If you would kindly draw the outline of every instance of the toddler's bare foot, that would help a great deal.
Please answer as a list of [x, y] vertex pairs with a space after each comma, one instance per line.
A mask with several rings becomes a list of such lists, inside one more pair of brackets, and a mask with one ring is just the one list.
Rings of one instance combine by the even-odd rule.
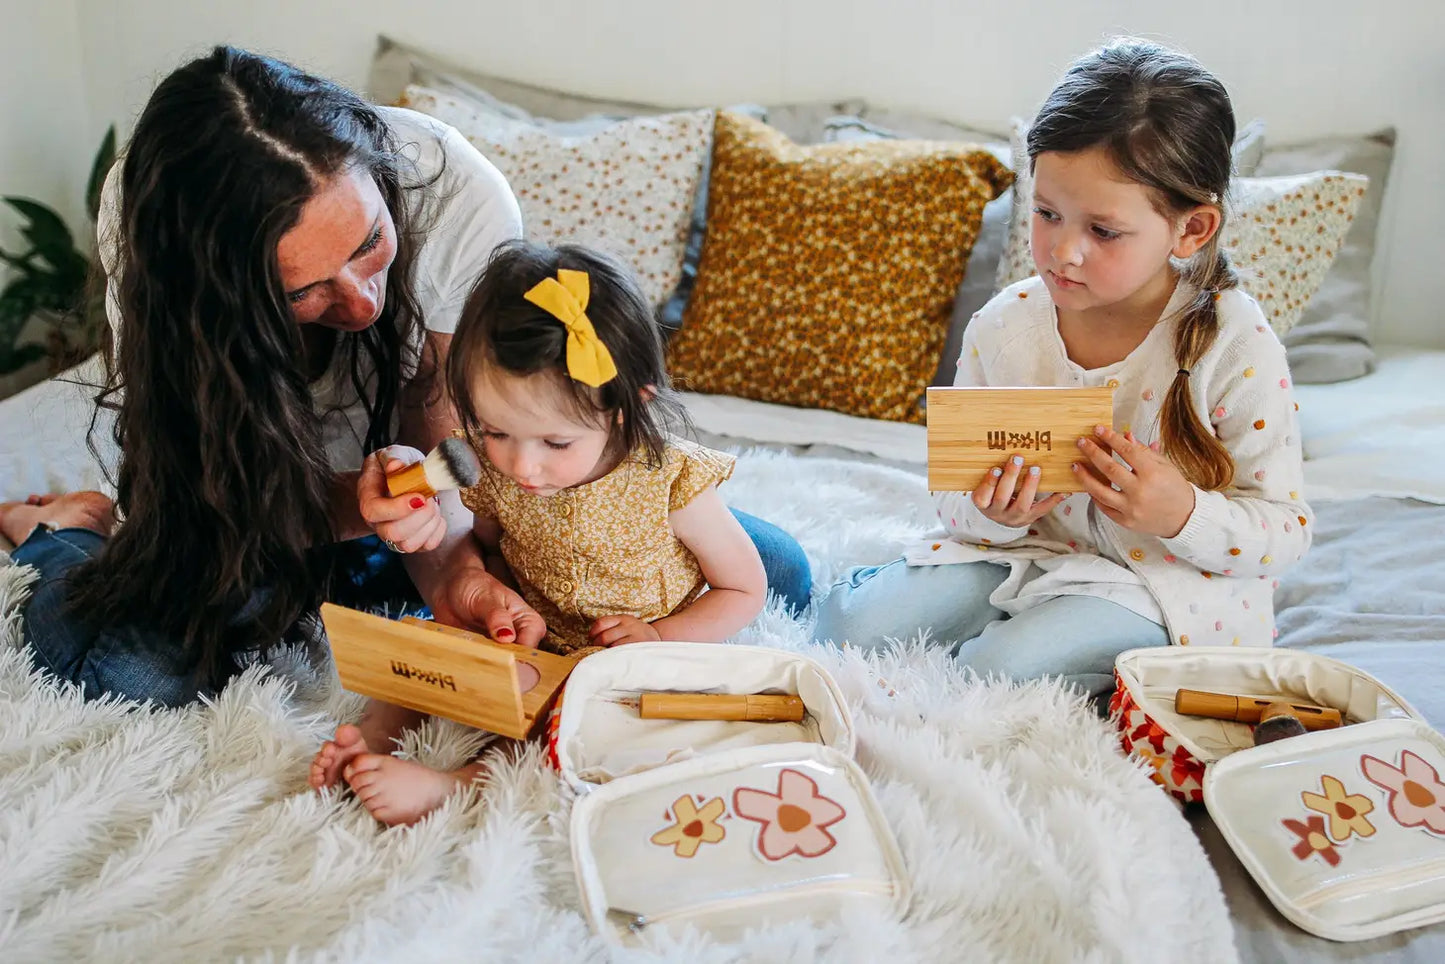
[[333, 740], [326, 741], [316, 755], [311, 765], [309, 779], [310, 785], [319, 790], [336, 785], [346, 765], [360, 755], [369, 753], [370, 749], [359, 728], [351, 724], [342, 724], [337, 730]]
[[439, 806], [458, 788], [467, 784], [480, 769], [480, 764], [475, 764], [450, 772], [438, 771], [416, 762], [380, 754], [363, 754], [355, 759], [345, 770], [346, 779], [367, 810], [378, 820], [390, 826], [413, 824]]
[[111, 499], [98, 491], [82, 491], [57, 495], [32, 495], [24, 502], [12, 502], [0, 503], [0, 534], [16, 545], [23, 543], [38, 523], [45, 522], [60, 528], [76, 527], [89, 529], [107, 537], [114, 526], [114, 506]]

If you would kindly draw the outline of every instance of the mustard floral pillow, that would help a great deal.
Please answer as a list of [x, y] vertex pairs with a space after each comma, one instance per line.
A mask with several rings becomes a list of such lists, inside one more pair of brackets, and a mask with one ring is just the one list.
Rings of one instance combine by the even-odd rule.
[[[1266, 178], [1240, 177], [1232, 180], [1221, 243], [1241, 275], [1241, 287], [1257, 300], [1275, 333], [1282, 338], [1299, 319], [1340, 250], [1369, 183], [1366, 176], [1335, 171], [1320, 171], [1298, 175]], [[1013, 152], [1016, 179], [1015, 198], [1009, 229], [1009, 238], [995, 279], [998, 290], [1036, 273], [1028, 241], [1032, 215], [1031, 180], [1023, 125], [1014, 125]]]
[[695, 291], [668, 351], [673, 378], [685, 389], [899, 421], [923, 421], [922, 401], [947, 332], [953, 301], [981, 223], [983, 207], [1013, 183], [1008, 169], [982, 146], [909, 140], [856, 142], [800, 146], [761, 122], [721, 110], [716, 118], [707, 226]]
[[481, 103], [410, 84], [398, 104], [430, 115], [454, 127], [501, 171], [519, 200], [526, 237], [545, 243], [566, 242], [589, 244], [610, 251], [627, 262], [637, 272], [644, 291], [655, 306], [670, 298], [681, 277], [693, 199], [711, 138], [713, 111], [703, 110], [622, 119], [573, 134], [562, 134], [505, 115]]

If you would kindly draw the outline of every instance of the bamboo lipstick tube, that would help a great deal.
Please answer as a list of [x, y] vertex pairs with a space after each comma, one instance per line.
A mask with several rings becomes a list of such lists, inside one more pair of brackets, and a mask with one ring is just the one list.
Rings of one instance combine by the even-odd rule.
[[1343, 722], [1341, 711], [1333, 708], [1275, 698], [1230, 695], [1181, 688], [1176, 692], [1175, 709], [1176, 713], [1257, 724], [1265, 708], [1275, 704], [1284, 705], [1310, 731], [1340, 727]]
[[639, 716], [645, 719], [707, 720], [764, 722], [801, 722], [805, 714], [805, 705], [797, 695], [749, 694], [721, 694], [646, 692], [639, 697]]

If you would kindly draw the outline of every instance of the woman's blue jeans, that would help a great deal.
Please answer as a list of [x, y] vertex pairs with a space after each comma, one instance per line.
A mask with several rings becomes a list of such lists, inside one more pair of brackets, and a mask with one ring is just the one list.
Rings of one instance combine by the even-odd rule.
[[[100, 552], [106, 538], [88, 529], [72, 528], [53, 530], [41, 525], [11, 555], [16, 563], [35, 567], [40, 577], [23, 615], [24, 634], [31, 647], [36, 665], [81, 686], [87, 700], [109, 693], [133, 699], [150, 699], [167, 706], [182, 706], [208, 690], [190, 675], [173, 670], [168, 653], [177, 650], [160, 632], [139, 626], [95, 627], [76, 617], [67, 605], [69, 570]], [[332, 596], [350, 606], [381, 606], [392, 615], [425, 612], [425, 607], [406, 574], [399, 555], [384, 548], [374, 535], [341, 546]], [[734, 511], [762, 555], [770, 590], [798, 612], [807, 607], [811, 591], [811, 570], [801, 547], [788, 533], [757, 517]]]

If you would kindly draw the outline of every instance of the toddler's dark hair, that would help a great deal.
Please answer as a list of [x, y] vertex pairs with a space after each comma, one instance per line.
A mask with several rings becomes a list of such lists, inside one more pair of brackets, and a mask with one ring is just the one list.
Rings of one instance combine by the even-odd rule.
[[[1151, 42], [1127, 38], [1115, 41], [1073, 63], [1041, 107], [1027, 137], [1030, 165], [1042, 152], [1073, 152], [1100, 147], [1127, 177], [1151, 190], [1158, 212], [1170, 218], [1201, 204], [1223, 205], [1230, 184], [1235, 119], [1225, 86], [1191, 57]], [[1171, 382], [1161, 413], [1163, 451], [1190, 481], [1209, 491], [1231, 485], [1236, 468], [1228, 451], [1203, 424], [1189, 400], [1188, 377], [1181, 373]], [[1186, 265], [1182, 276], [1198, 290], [1195, 299], [1185, 308], [1176, 331], [1174, 350], [1179, 369], [1191, 370], [1212, 345], [1218, 333], [1217, 299], [1221, 291], [1238, 286], [1239, 277], [1218, 242], [1223, 223], [1213, 237]]]
[[[519, 240], [498, 245], [468, 298], [451, 342], [447, 365], [447, 386], [465, 432], [473, 439], [480, 437], [481, 421], [471, 399], [472, 383], [480, 369], [491, 364], [514, 376], [551, 372], [579, 419], [609, 426], [613, 445], [622, 453], [644, 449], [650, 464], [660, 464], [668, 432], [686, 426], [686, 416], [666, 373], [661, 333], [652, 308], [631, 270], [613, 257], [576, 244], [551, 246]], [[616, 364], [617, 376], [595, 389], [570, 377], [566, 365], [567, 328], [549, 312], [525, 299], [525, 294], [545, 278], [556, 278], [560, 268], [588, 273], [590, 292], [585, 313]]]

